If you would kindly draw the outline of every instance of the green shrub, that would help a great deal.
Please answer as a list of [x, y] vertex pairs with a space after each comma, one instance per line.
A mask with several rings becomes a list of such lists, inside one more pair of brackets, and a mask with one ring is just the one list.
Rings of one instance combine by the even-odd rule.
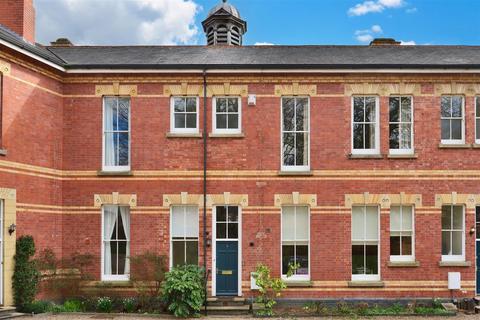
[[107, 297], [101, 297], [97, 299], [96, 306], [97, 311], [104, 313], [109, 313], [112, 311], [113, 307], [113, 302], [111, 298]]
[[162, 284], [165, 278], [165, 274], [168, 270], [166, 256], [157, 254], [152, 252], [146, 252], [142, 254], [130, 257], [130, 279], [133, 283], [141, 299], [149, 300], [149, 298], [156, 297], [160, 295]]
[[50, 309], [52, 304], [50, 302], [46, 301], [34, 301], [30, 303], [24, 306], [24, 307], [21, 312], [32, 314], [32, 313], [37, 314], [43, 313], [49, 311], [50, 311]]
[[38, 286], [40, 275], [36, 267], [35, 262], [30, 259], [35, 253], [35, 244], [32, 236], [21, 236], [16, 242], [16, 253], [14, 258], [15, 264], [13, 278], [14, 302], [17, 307], [21, 312], [28, 305], [32, 304], [33, 301], [38, 290]]
[[122, 300], [123, 310], [124, 312], [128, 313], [132, 313], [136, 311], [137, 304], [135, 299], [133, 298], [125, 298]]
[[163, 287], [164, 300], [167, 305], [167, 309], [177, 317], [189, 317], [198, 315], [205, 300], [204, 285], [204, 270], [196, 265], [189, 265], [172, 268], [170, 272], [166, 273], [166, 278]]
[[66, 300], [63, 305], [64, 311], [65, 312], [84, 312], [85, 310], [85, 305], [82, 301], [76, 300]]

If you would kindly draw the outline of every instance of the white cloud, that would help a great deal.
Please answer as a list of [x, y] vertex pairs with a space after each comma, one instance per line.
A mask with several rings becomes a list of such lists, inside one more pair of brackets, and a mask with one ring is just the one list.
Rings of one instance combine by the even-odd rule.
[[198, 42], [199, 31], [195, 24], [195, 18], [201, 7], [193, 0], [100, 0], [35, 0], [37, 16], [37, 41], [46, 44], [60, 37], [67, 37], [75, 44], [119, 45], [126, 44], [161, 44], [165, 45], [182, 44], [193, 44]]
[[383, 11], [389, 8], [399, 8], [405, 4], [404, 0], [369, 0], [359, 3], [352, 7], [348, 11], [349, 16], [358, 16], [365, 15], [369, 13], [378, 13]]
[[258, 46], [270, 46], [274, 45], [273, 43], [265, 42], [257, 42], [253, 45]]
[[400, 44], [403, 45], [416, 45], [416, 42], [412, 40], [410, 41], [406, 41], [400, 40]]
[[415, 13], [419, 10], [415, 7], [411, 8], [409, 8], [405, 10], [406, 13], [411, 14]]
[[356, 40], [362, 43], [367, 43], [371, 42], [374, 38], [374, 35], [383, 33], [383, 31], [380, 25], [373, 25], [370, 29], [360, 30], [356, 30], [354, 34], [355, 34], [355, 36]]

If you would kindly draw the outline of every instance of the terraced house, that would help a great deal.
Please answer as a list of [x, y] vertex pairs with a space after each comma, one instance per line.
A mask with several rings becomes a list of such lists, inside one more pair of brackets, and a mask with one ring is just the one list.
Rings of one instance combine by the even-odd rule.
[[149, 250], [167, 256], [170, 266], [187, 263], [205, 265], [209, 272], [208, 295], [251, 297], [256, 293], [250, 277], [258, 262], [268, 264], [276, 276], [285, 276], [289, 263], [300, 265], [288, 282], [284, 298], [382, 298], [473, 297], [480, 288], [476, 268], [480, 215], [480, 46], [401, 46], [393, 39], [379, 39], [366, 46], [242, 46], [242, 38], [248, 26], [234, 6], [224, 1], [210, 11], [203, 24], [208, 46], [77, 46], [64, 39], [45, 46], [35, 43], [33, 0], [19, 0], [0, 11], [1, 130], [0, 188], [2, 237], [1, 303], [12, 305], [11, 278], [16, 237], [32, 234], [39, 250], [51, 247], [60, 258], [76, 252], [95, 255], [94, 280], [119, 286], [129, 279], [129, 257]]

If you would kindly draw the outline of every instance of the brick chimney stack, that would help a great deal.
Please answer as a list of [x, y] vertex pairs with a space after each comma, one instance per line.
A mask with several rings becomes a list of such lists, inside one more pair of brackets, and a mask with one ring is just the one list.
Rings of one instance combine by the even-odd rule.
[[6, 27], [21, 36], [26, 40], [32, 43], [35, 43], [35, 11], [33, 3], [33, 0], [0, 0], [0, 24]]

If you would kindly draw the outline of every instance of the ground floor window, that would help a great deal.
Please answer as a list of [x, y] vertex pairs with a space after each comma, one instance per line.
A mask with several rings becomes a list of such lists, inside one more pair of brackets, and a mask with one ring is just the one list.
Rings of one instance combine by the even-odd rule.
[[464, 207], [460, 205], [444, 205], [442, 208], [442, 216], [441, 220], [442, 226], [442, 261], [465, 261], [465, 252], [464, 248], [465, 238]]
[[379, 272], [379, 210], [378, 206], [354, 206], [352, 209], [352, 222], [351, 226], [352, 234], [352, 280], [354, 281], [358, 280], [373, 281], [380, 279]]
[[390, 261], [414, 261], [414, 225], [413, 206], [391, 206], [390, 213]]
[[172, 267], [189, 264], [198, 264], [198, 249], [199, 227], [198, 207], [192, 206], [173, 206], [171, 210], [171, 259], [170, 259]]
[[129, 208], [124, 206], [105, 205], [107, 206], [103, 206], [102, 222], [103, 226], [103, 242], [102, 259], [103, 265], [102, 280], [127, 280], [130, 270], [129, 266], [130, 242], [130, 217]]
[[286, 206], [282, 208], [282, 230], [281, 234], [282, 244], [282, 276], [286, 276], [290, 265], [294, 265], [297, 264], [297, 268], [294, 273], [292, 279], [309, 279], [309, 209], [305, 206]]

